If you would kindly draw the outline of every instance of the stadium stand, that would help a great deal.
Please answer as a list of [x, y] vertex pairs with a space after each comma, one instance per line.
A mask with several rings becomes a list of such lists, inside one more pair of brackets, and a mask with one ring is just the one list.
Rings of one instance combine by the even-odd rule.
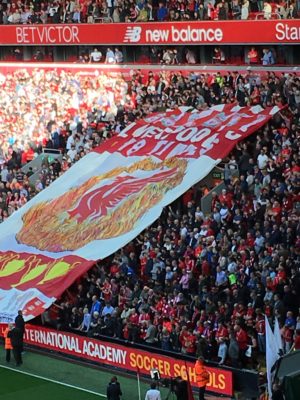
[[[157, 222], [148, 228], [138, 237], [111, 257], [98, 262], [88, 273], [74, 284], [50, 310], [43, 314], [42, 322], [62, 330], [69, 330], [93, 337], [115, 337], [132, 344], [138, 343], [190, 355], [203, 355], [207, 359], [234, 366], [259, 369], [260, 357], [265, 351], [264, 313], [271, 319], [279, 318], [285, 353], [293, 347], [299, 349], [300, 316], [298, 295], [300, 288], [299, 261], [299, 182], [300, 80], [296, 74], [276, 74], [271, 72], [260, 75], [251, 73], [182, 73], [132, 71], [131, 80], [121, 75], [106, 73], [90, 77], [66, 71], [27, 70], [22, 69], [2, 76], [0, 93], [1, 119], [7, 129], [2, 133], [1, 202], [1, 220], [5, 219], [53, 181], [78, 160], [109, 137], [119, 132], [130, 123], [155, 111], [186, 105], [201, 110], [220, 103], [236, 103], [240, 105], [286, 105], [285, 109], [277, 115], [254, 136], [240, 143], [225, 162], [223, 189], [212, 194], [210, 211], [204, 214], [200, 207], [200, 199], [214, 188], [196, 185], [165, 210]], [[63, 156], [62, 161], [44, 162], [34, 188], [29, 183], [30, 175], [36, 171], [22, 172], [22, 166], [41, 152], [43, 148], [59, 149]], [[38, 101], [33, 108], [31, 103], [36, 97]], [[24, 134], [21, 141], [18, 136], [21, 130]], [[17, 111], [12, 109], [12, 100]], [[251, 356], [247, 351], [251, 345]]]

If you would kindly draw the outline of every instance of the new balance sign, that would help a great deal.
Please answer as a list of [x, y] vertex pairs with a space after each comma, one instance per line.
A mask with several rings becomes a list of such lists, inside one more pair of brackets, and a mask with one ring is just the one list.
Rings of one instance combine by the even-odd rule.
[[225, 21], [157, 22], [134, 24], [121, 23], [115, 24], [73, 24], [69, 26], [57, 25], [37, 25], [33, 26], [15, 25], [0, 25], [0, 45], [57, 45], [100, 44], [104, 45], [125, 44], [132, 45], [171, 44], [180, 44], [184, 45], [189, 43], [210, 44], [245, 44], [300, 43], [300, 19], [292, 20], [279, 20]]
[[141, 37], [142, 28], [138, 26], [134, 26], [136, 27], [128, 27], [126, 30], [126, 32], [124, 38], [124, 43], [136, 43], [140, 41]]
[[178, 29], [173, 26], [172, 25], [171, 30], [167, 29], [157, 30], [159, 29], [151, 30], [146, 30], [146, 42], [149, 43], [155, 42], [156, 43], [168, 43], [171, 39], [171, 42], [177, 43], [214, 42], [221, 42], [223, 38], [223, 32], [220, 28], [214, 29], [193, 29], [189, 26], [186, 28]]

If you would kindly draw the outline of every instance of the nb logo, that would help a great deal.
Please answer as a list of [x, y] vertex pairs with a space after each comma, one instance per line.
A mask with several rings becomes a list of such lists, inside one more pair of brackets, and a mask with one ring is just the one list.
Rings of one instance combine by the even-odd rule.
[[138, 26], [134, 27], [128, 27], [126, 30], [124, 38], [124, 42], [127, 43], [136, 43], [140, 41], [141, 37], [142, 28]]

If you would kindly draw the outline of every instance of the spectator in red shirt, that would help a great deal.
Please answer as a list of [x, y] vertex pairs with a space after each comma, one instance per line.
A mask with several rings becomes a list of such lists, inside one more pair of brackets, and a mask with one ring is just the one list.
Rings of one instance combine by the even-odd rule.
[[256, 47], [252, 47], [248, 53], [248, 56], [249, 64], [257, 64], [258, 62], [258, 53], [256, 49], [254, 48]]
[[265, 326], [265, 318], [260, 309], [257, 309], [256, 312], [257, 318], [256, 316], [255, 327], [256, 331], [258, 336], [257, 335], [258, 343], [258, 348], [260, 352], [264, 354], [266, 350], [266, 345]]
[[217, 340], [221, 338], [224, 338], [222, 339], [227, 340], [229, 337], [229, 332], [226, 323], [223, 321], [218, 323], [218, 329], [217, 329], [215, 337], [216, 339]]
[[138, 328], [139, 316], [135, 309], [133, 309], [128, 319], [128, 340], [132, 342], [130, 343], [134, 343], [137, 342], [137, 341], [139, 330]]
[[196, 337], [193, 333], [193, 330], [189, 328], [188, 333], [185, 337], [184, 348], [185, 346], [186, 354], [190, 355], [194, 355], [195, 354], [196, 346]]
[[241, 325], [237, 324], [234, 327], [235, 335], [239, 348], [239, 359], [243, 367], [245, 367], [247, 363], [246, 357], [245, 354], [248, 347], [249, 339], [247, 334], [245, 330], [243, 329], [242, 329]]
[[298, 329], [297, 328], [296, 333], [293, 346], [292, 345], [291, 351], [296, 351], [300, 350], [300, 330]]

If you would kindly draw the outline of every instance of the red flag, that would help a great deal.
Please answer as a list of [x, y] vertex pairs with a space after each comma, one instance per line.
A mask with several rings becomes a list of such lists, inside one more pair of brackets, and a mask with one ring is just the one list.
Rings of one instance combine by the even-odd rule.
[[185, 365], [187, 377], [187, 393], [188, 395], [187, 400], [194, 400], [194, 398], [191, 384], [188, 370], [186, 362], [185, 361]]

